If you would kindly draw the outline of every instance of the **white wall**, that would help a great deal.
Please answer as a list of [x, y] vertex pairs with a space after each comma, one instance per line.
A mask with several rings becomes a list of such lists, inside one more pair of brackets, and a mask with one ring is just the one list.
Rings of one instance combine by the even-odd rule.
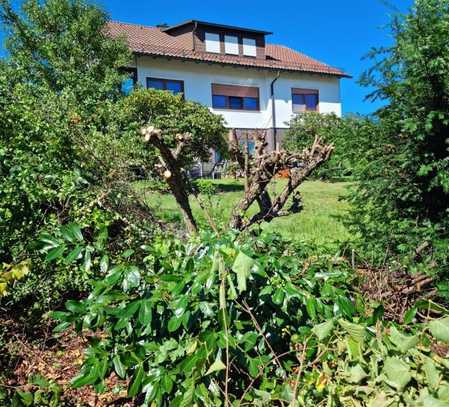
[[[221, 114], [224, 118], [228, 127], [235, 128], [272, 128], [272, 113], [270, 93], [270, 83], [276, 76], [275, 72], [218, 65], [147, 57], [137, 57], [138, 82], [145, 88], [147, 77], [183, 80], [186, 99], [198, 102], [208, 106], [213, 113]], [[291, 98], [291, 87], [319, 89], [320, 105], [320, 112], [327, 113], [333, 112], [341, 116], [340, 90], [339, 79], [330, 77], [298, 73], [281, 73], [280, 77], [275, 84], [276, 110], [277, 128], [287, 128], [286, 124], [293, 116]], [[256, 112], [251, 111], [212, 109], [211, 83], [251, 86], [259, 87], [260, 95], [260, 111]]]

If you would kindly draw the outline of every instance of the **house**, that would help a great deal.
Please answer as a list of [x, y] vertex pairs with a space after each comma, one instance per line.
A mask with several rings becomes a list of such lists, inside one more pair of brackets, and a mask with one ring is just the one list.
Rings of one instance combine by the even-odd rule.
[[270, 32], [193, 20], [174, 25], [162, 25], [153, 27], [116, 22], [109, 22], [108, 30], [113, 37], [125, 37], [134, 56], [134, 63], [129, 69], [132, 80], [145, 87], [161, 89], [183, 94], [185, 98], [208, 106], [212, 112], [223, 115], [228, 127], [234, 129], [241, 135], [246, 130], [262, 129], [267, 131], [269, 149], [281, 144], [282, 135], [295, 113], [305, 111], [316, 111], [341, 115], [340, 80], [349, 76], [341, 70], [325, 64], [284, 46], [269, 44], [266, 39]]

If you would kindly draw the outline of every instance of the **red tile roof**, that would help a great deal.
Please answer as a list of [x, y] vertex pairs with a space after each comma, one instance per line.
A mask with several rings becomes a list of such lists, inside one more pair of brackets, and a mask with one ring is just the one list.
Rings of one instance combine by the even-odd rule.
[[108, 28], [110, 35], [115, 38], [124, 36], [132, 52], [145, 55], [162, 56], [212, 63], [216, 63], [275, 70], [296, 71], [324, 74], [341, 77], [351, 77], [341, 70], [325, 64], [284, 46], [270, 44], [266, 44], [266, 59], [259, 59], [203, 52], [193, 50], [193, 40], [191, 35], [172, 36], [158, 29], [160, 28], [117, 22], [109, 22]]

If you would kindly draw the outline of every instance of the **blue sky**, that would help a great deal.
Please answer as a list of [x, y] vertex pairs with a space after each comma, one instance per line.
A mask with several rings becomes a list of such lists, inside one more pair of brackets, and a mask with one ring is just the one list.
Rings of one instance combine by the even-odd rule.
[[[392, 39], [385, 27], [393, 10], [386, 5], [384, 0], [323, 0], [319, 1], [289, 0], [227, 0], [223, 2], [213, 2], [205, 0], [124, 0], [95, 0], [107, 10], [113, 20], [151, 25], [165, 22], [171, 24], [190, 19], [195, 19], [272, 31], [274, 34], [266, 38], [269, 42], [288, 46], [331, 65], [342, 68], [355, 78], [342, 80], [342, 91], [343, 109], [345, 113], [370, 113], [378, 108], [379, 104], [364, 101], [365, 95], [370, 91], [356, 84], [360, 74], [370, 66], [370, 62], [362, 59], [371, 47], [390, 44]], [[398, 10], [405, 11], [411, 6], [413, 0], [389, 0]], [[20, 4], [20, 0], [13, 0], [14, 5]]]

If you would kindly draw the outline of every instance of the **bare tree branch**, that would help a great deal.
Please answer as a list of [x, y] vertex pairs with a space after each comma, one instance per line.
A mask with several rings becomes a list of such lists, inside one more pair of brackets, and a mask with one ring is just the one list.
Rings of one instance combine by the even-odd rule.
[[[300, 195], [296, 190], [299, 186], [316, 168], [329, 159], [334, 146], [324, 144], [317, 135], [312, 146], [303, 150], [301, 153], [293, 154], [283, 151], [266, 152], [266, 133], [258, 132], [254, 135], [255, 141], [255, 153], [251, 161], [251, 167], [248, 176], [248, 186], [243, 197], [233, 210], [230, 225], [233, 229], [244, 230], [257, 223], [264, 221], [269, 222], [275, 218], [300, 211], [302, 207]], [[266, 188], [272, 180], [281, 170], [288, 170], [288, 180], [287, 184], [278, 196], [272, 200]], [[244, 162], [235, 132], [230, 137], [231, 142], [230, 153], [241, 168]], [[259, 212], [248, 221], [243, 220], [245, 213], [255, 201], [259, 204]], [[283, 210], [290, 196], [293, 198], [293, 203], [287, 211]]]

